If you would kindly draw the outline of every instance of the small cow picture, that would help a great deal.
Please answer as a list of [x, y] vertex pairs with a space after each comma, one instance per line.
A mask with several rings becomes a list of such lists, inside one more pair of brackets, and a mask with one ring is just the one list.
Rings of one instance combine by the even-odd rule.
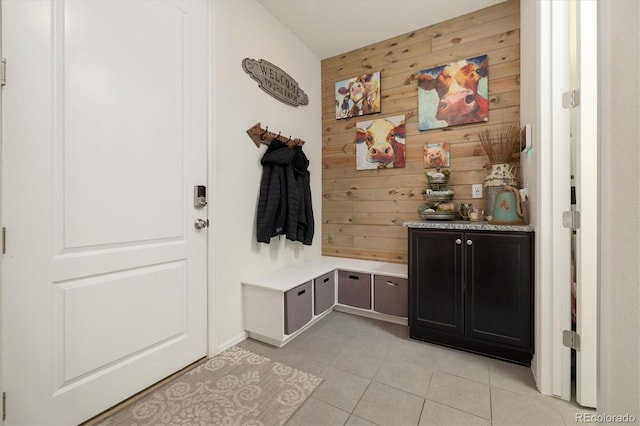
[[336, 119], [342, 119], [380, 112], [380, 71], [375, 73], [367, 74], [349, 79], [340, 81], [335, 83], [335, 95]]
[[418, 76], [419, 84], [418, 92], [419, 130], [426, 130], [458, 125], [488, 121], [488, 63], [487, 54], [442, 66], [420, 71]]
[[358, 122], [356, 124], [357, 129], [356, 134], [356, 169], [359, 170], [393, 168], [405, 168], [405, 115], [396, 116], [373, 120]]
[[450, 143], [443, 143], [441, 144], [426, 144], [423, 148], [423, 162], [424, 168], [433, 168], [450, 167]]

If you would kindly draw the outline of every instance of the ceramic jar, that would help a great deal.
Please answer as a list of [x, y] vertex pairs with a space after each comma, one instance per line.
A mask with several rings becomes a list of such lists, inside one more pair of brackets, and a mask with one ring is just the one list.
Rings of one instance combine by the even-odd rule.
[[485, 179], [484, 188], [485, 186], [485, 207], [484, 211], [486, 216], [493, 216], [494, 207], [497, 194], [504, 191], [504, 186], [516, 186], [517, 182], [517, 178], [515, 174], [515, 169], [512, 165], [504, 163], [506, 164], [492, 164], [490, 171]]
[[512, 165], [508, 164], [492, 164], [491, 170], [485, 179], [484, 187], [503, 186], [507, 185], [511, 186], [515, 186], [517, 182], [517, 179], [515, 175], [515, 169]]

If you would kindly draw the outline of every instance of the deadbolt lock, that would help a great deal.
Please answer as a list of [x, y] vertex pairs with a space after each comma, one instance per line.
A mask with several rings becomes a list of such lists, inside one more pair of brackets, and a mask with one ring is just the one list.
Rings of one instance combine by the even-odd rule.
[[207, 201], [206, 186], [202, 185], [195, 185], [194, 188], [194, 207], [199, 208], [204, 207], [207, 205]]

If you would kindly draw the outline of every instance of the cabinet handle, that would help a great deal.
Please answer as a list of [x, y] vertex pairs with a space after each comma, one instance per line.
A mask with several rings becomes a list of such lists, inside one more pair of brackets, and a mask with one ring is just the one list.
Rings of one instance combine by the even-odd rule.
[[399, 285], [396, 283], [390, 282], [392, 281], [387, 281], [386, 283], [387, 285], [395, 287]]
[[298, 292], [298, 296], [300, 296], [306, 292], [306, 290], [302, 290]]
[[462, 243], [461, 239], [457, 238], [459, 239], [455, 239], [457, 240], [455, 241], [457, 245], [460, 245]]
[[358, 280], [359, 280], [359, 276], [351, 275], [349, 275], [349, 279]]
[[325, 283], [329, 281], [329, 278], [328, 277], [324, 279], [323, 282]]
[[466, 242], [467, 245], [470, 246], [473, 244], [472, 240], [468, 239]]

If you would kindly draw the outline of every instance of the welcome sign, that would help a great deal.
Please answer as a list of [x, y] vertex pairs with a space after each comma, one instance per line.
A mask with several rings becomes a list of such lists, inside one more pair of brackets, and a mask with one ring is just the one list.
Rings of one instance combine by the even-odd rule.
[[294, 106], [305, 105], [309, 103], [308, 97], [295, 80], [287, 73], [275, 65], [263, 59], [257, 61], [246, 57], [242, 62], [242, 67], [245, 72], [251, 76], [251, 78], [258, 82], [259, 87], [268, 94], [284, 103]]

